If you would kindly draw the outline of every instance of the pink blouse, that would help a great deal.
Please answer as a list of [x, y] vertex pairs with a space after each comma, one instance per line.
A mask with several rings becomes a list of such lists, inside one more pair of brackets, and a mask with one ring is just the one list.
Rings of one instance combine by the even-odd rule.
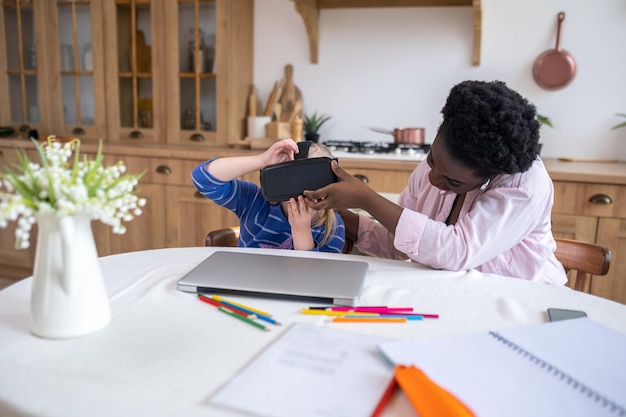
[[564, 270], [554, 254], [556, 246], [551, 230], [551, 210], [553, 203], [553, 185], [541, 159], [537, 158], [527, 172], [511, 175], [501, 175], [495, 178], [484, 191], [476, 190], [467, 193], [456, 225], [446, 225], [445, 221], [450, 213], [456, 194], [440, 190], [432, 185], [428, 179], [430, 168], [427, 163], [420, 163], [411, 175], [407, 186], [400, 196], [399, 205], [405, 208], [400, 216], [394, 236], [375, 220], [361, 215], [356, 246], [364, 253], [394, 259], [410, 259], [435, 268], [457, 271], [470, 269], [551, 284], [562, 285], [568, 281]]

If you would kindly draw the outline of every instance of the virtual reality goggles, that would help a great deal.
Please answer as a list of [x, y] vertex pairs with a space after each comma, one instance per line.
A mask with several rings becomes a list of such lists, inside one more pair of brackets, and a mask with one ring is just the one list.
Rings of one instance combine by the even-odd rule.
[[303, 195], [303, 190], [315, 190], [337, 181], [338, 179], [332, 170], [331, 166], [332, 158], [324, 157], [308, 158], [308, 153], [311, 142], [305, 141], [303, 142], [298, 142], [299, 153], [295, 155], [294, 160], [281, 163], [265, 167], [260, 171], [260, 180], [263, 197], [268, 201], [273, 202], [287, 201], [292, 197], [296, 198], [300, 195]]

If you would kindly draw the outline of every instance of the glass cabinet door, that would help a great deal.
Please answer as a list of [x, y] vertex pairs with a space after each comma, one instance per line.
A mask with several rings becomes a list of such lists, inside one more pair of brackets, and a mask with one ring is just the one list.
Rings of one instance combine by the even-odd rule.
[[0, 91], [7, 92], [2, 94], [0, 110], [0, 121], [3, 126], [12, 127], [24, 137], [28, 136], [28, 132], [32, 129], [38, 129], [41, 125], [41, 107], [39, 95], [40, 88], [38, 75], [41, 71], [41, 64], [38, 59], [38, 49], [42, 49], [37, 41], [35, 30], [36, 26], [34, 5], [32, 1], [25, 1], [2, 1], [0, 11], [4, 30], [1, 36], [3, 40], [0, 50], [4, 56], [0, 61], [0, 68], [3, 74], [0, 83]]
[[178, 0], [166, 6], [166, 26], [176, 28], [171, 31], [178, 36], [166, 38], [167, 55], [175, 58], [167, 63], [169, 71], [167, 80], [168, 90], [172, 95], [167, 104], [168, 124], [168, 141], [183, 144], [198, 144], [216, 143], [216, 131], [220, 128], [217, 114], [218, 100], [216, 53], [216, 44], [218, 40], [217, 25], [217, 4], [215, 0]]
[[59, 84], [54, 83], [53, 104], [58, 134], [82, 138], [101, 138], [105, 132], [105, 112], [103, 82], [102, 38], [102, 25], [97, 17], [100, 13], [100, 0], [56, 0], [51, 7], [52, 22], [56, 39], [50, 45], [56, 44], [54, 55], [51, 60], [53, 68], [52, 72], [58, 75]]
[[107, 91], [109, 124], [112, 134], [110, 139], [125, 141], [138, 141], [142, 143], [158, 142], [159, 138], [155, 133], [160, 129], [161, 121], [155, 117], [160, 100], [158, 79], [160, 72], [157, 60], [160, 36], [167, 36], [159, 31], [161, 14], [157, 12], [159, 2], [155, 0], [116, 0], [105, 2], [105, 26], [108, 34], [106, 42], [107, 57]]

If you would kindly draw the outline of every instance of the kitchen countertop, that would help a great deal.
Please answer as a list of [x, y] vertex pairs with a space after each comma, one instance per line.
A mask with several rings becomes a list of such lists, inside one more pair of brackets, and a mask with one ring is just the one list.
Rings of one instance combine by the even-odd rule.
[[545, 158], [543, 161], [551, 177], [555, 181], [567, 181], [587, 183], [598, 183], [622, 185], [626, 185], [626, 162], [574, 162], [564, 161], [554, 158]]
[[[557, 158], [542, 158], [552, 179], [556, 181], [566, 181], [588, 183], [596, 183], [626, 185], [626, 162], [576, 162], [563, 161]], [[209, 147], [192, 147], [182, 148], [157, 145], [133, 146], [111, 143], [105, 143], [104, 148], [105, 153], [117, 155], [146, 156], [159, 158], [190, 159], [196, 160], [207, 159], [211, 157], [223, 157], [239, 155], [256, 155], [260, 151], [234, 147], [225, 148]], [[388, 155], [383, 155], [378, 158], [374, 155], [356, 155], [347, 157], [343, 155], [340, 160], [343, 167], [355, 169], [371, 169], [405, 171], [411, 172], [420, 161], [400, 157], [392, 158]], [[4, 148], [23, 147], [34, 147], [27, 140], [3, 138], [0, 142], [0, 146]], [[80, 147], [85, 151], [95, 152], [97, 148], [97, 142], [90, 142], [84, 141]]]

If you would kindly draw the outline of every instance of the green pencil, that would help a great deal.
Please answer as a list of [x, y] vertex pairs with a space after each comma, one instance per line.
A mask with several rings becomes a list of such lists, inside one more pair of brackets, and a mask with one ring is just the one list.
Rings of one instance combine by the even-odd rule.
[[243, 316], [239, 315], [228, 310], [220, 306], [218, 309], [223, 312], [231, 316], [243, 321], [260, 329], [265, 331], [269, 331], [271, 330], [267, 327], [253, 320]]

